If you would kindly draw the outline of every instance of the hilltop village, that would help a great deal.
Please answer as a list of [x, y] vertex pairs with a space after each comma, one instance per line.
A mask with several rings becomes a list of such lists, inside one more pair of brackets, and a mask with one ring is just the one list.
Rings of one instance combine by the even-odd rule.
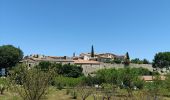
[[[74, 64], [82, 67], [83, 69], [83, 73], [86, 75], [95, 71], [100, 70], [98, 69], [109, 68], [121, 68], [125, 67], [124, 65], [124, 61], [128, 58], [126, 57], [130, 55], [127, 53], [124, 55], [118, 55], [111, 53], [94, 53], [94, 50], [92, 45], [91, 53], [81, 53], [80, 55], [76, 56], [74, 52], [72, 57], [64, 56], [47, 56], [38, 54], [34, 54], [27, 56], [24, 57], [22, 61], [19, 62], [21, 63], [25, 63], [30, 67], [32, 67], [39, 64], [40, 62], [45, 61], [55, 63], [61, 63], [62, 65], [67, 64]], [[152, 65], [150, 64], [131, 64], [131, 67], [141, 67], [149, 69], [151, 71], [153, 71]]]
[[[8, 88], [13, 87], [17, 90], [21, 90], [14, 92], [18, 94], [18, 98], [26, 98], [18, 93], [23, 93], [23, 89], [25, 91], [24, 94], [29, 95], [34, 92], [33, 97], [37, 95], [40, 92], [45, 93], [50, 88], [54, 90], [53, 92], [48, 94], [43, 94], [46, 96], [55, 95], [58, 97], [59, 92], [63, 92], [63, 97], [67, 95], [69, 99], [63, 99], [66, 100], [70, 100], [75, 99], [79, 100], [82, 94], [84, 95], [85, 91], [93, 91], [88, 95], [90, 98], [94, 95], [99, 95], [105, 100], [107, 93], [110, 93], [114, 95], [109, 98], [123, 98], [118, 96], [123, 92], [121, 91], [127, 91], [123, 95], [130, 98], [128, 100], [132, 100], [133, 96], [138, 97], [138, 95], [132, 95], [138, 91], [143, 92], [148, 91], [147, 93], [154, 92], [147, 87], [147, 86], [151, 87], [155, 91], [154, 95], [157, 95], [157, 88], [161, 87], [161, 91], [165, 91], [169, 87], [169, 83], [170, 77], [169, 72], [170, 52], [161, 52], [155, 55], [153, 62], [151, 63], [145, 59], [141, 60], [139, 58], [131, 59], [128, 52], [123, 55], [118, 55], [111, 53], [95, 53], [92, 45], [91, 53], [80, 53], [80, 55], [76, 55], [74, 52], [72, 57], [64, 56], [49, 56], [37, 54], [33, 54], [28, 56], [23, 57], [23, 53], [22, 50], [11, 45], [4, 45], [0, 47], [0, 65], [1, 71], [0, 85], [1, 96], [4, 93], [8, 94], [13, 92], [13, 89], [9, 91]], [[70, 94], [66, 94], [67, 90], [65, 89], [69, 89], [73, 92]], [[153, 94], [143, 94], [147, 98], [148, 96], [153, 97]], [[120, 93], [117, 95], [114, 94], [116, 90]], [[80, 100], [89, 100], [90, 99], [83, 99], [84, 97]], [[149, 100], [147, 99], [136, 99], [139, 100]], [[79, 95], [70, 95], [76, 93]], [[163, 84], [166, 87], [162, 87]], [[162, 95], [158, 95], [160, 98]], [[126, 100], [128, 99], [120, 99], [122, 100]], [[30, 100], [34, 100], [34, 99], [27, 99]], [[34, 93], [36, 90], [38, 92]], [[42, 99], [35, 99], [38, 100]], [[164, 93], [163, 94], [168, 95]], [[163, 97], [166, 98], [166, 96]], [[106, 100], [112, 100], [108, 99]]]

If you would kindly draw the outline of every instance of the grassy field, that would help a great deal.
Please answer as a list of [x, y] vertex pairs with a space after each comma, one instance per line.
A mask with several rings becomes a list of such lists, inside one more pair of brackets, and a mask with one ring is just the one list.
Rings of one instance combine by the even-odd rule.
[[[71, 94], [67, 95], [69, 94], [66, 94], [66, 89], [61, 90], [57, 90], [57, 89], [51, 87], [49, 90], [49, 93], [47, 97], [48, 99], [46, 100], [73, 100]], [[5, 95], [0, 95], [0, 100], [23, 100], [15, 93], [11, 93], [8, 91], [7, 91], [3, 94]], [[135, 97], [134, 100], [143, 100], [140, 98], [145, 98], [140, 94], [139, 96], [138, 92], [134, 92]], [[117, 98], [116, 96], [114, 100], [126, 100], [124, 99], [128, 100], [132, 100], [130, 99], [125, 99], [127, 98], [126, 96], [122, 97], [118, 96]], [[97, 100], [102, 100], [102, 96], [99, 92], [98, 96], [96, 96], [97, 98]], [[90, 96], [85, 100], [94, 100], [92, 95]], [[166, 97], [161, 98], [163, 99], [158, 99], [161, 100], [170, 100], [170, 98]], [[126, 95], [128, 94], [124, 91], [118, 91], [122, 93], [120, 94]], [[78, 92], [78, 96], [77, 100], [82, 100], [80, 95]]]
[[[72, 99], [71, 95], [66, 95], [66, 90], [65, 89], [61, 90], [58, 90], [54, 88], [50, 88], [49, 91], [49, 93], [47, 97], [48, 99], [46, 100], [75, 100], [73, 99]], [[22, 100], [16, 93], [12, 93], [8, 91], [5, 91], [4, 95], [0, 95], [0, 100]], [[89, 97], [88, 100], [93, 100], [92, 97]], [[80, 96], [79, 98], [78, 96], [77, 100], [81, 100]]]

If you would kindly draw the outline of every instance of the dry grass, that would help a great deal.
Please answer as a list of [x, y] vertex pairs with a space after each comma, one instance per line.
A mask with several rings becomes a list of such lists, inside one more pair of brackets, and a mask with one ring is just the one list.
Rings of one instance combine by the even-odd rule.
[[21, 100], [21, 98], [19, 98], [19, 96], [17, 94], [8, 92], [9, 91], [5, 91], [5, 94], [4, 95], [0, 95], [0, 100]]
[[[48, 99], [46, 100], [74, 100], [71, 95], [67, 95], [66, 92], [66, 90], [65, 89], [61, 90], [56, 90], [55, 88], [51, 87], [50, 87], [48, 96], [47, 97]], [[5, 91], [5, 94], [4, 95], [0, 95], [0, 100], [21, 100], [18, 96], [17, 94], [8, 92], [9, 91]], [[114, 99], [115, 100], [131, 100], [130, 98], [128, 99], [125, 92], [120, 91], [119, 93], [121, 93], [119, 97], [118, 94], [116, 98], [115, 96]], [[144, 97], [143, 94], [138, 93], [140, 92], [134, 92], [135, 97], [134, 100], [142, 100], [140, 99], [144, 100], [145, 99], [141, 99]], [[102, 94], [98, 93], [97, 96], [97, 100], [102, 100]], [[86, 100], [94, 100], [93, 97], [93, 95], [89, 96]], [[170, 98], [166, 97], [163, 98], [163, 99], [160, 100], [170, 100]], [[77, 100], [82, 100], [80, 96], [80, 94], [78, 94], [78, 96]], [[113, 99], [113, 96], [112, 98], [111, 100]]]

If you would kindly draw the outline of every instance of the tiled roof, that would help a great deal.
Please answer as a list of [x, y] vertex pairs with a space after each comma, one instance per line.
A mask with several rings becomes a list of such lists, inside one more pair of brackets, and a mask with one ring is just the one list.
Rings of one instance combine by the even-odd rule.
[[58, 59], [54, 57], [48, 57], [44, 58], [27, 58], [22, 60], [21, 62], [29, 61], [30, 63], [30, 61], [37, 62], [45, 61], [56, 62], [75, 62], [71, 59], [64, 59], [60, 58]]
[[[141, 76], [140, 78], [146, 81], [153, 81], [155, 77], [153, 76]], [[160, 76], [161, 80], [165, 80], [165, 76], [161, 76], [161, 78]]]

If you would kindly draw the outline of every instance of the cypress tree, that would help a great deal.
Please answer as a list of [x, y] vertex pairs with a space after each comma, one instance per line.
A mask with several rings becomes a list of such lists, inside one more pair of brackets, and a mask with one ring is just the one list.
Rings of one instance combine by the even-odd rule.
[[73, 56], [74, 58], [76, 55], [74, 51]]
[[126, 55], [126, 59], [129, 60], [130, 60], [129, 53], [127, 51]]
[[91, 53], [91, 57], [94, 57], [94, 49], [92, 44]]
[[130, 59], [128, 51], [125, 56], [124, 64], [125, 66], [129, 66], [130, 62]]

